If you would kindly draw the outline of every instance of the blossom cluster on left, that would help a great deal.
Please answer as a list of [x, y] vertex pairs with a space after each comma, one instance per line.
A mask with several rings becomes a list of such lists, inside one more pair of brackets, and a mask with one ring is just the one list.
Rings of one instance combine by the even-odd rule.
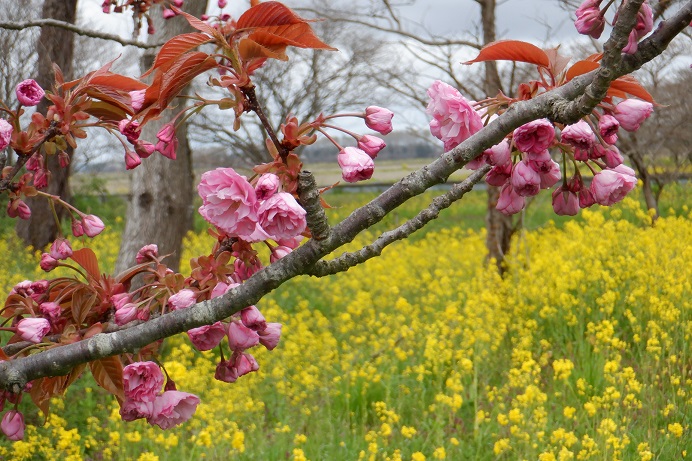
[[[172, 271], [154, 243], [140, 249], [131, 268], [118, 275], [102, 274], [96, 254], [87, 247], [74, 251], [69, 237], [61, 234], [41, 256], [40, 266], [45, 272], [64, 271], [56, 277], [18, 283], [10, 292], [0, 313], [9, 339], [0, 350], [0, 361], [19, 360], [33, 354], [82, 341], [98, 334], [126, 329], [173, 311], [193, 309], [195, 305], [228, 294], [263, 267], [285, 257], [311, 235], [303, 206], [299, 202], [298, 177], [303, 165], [295, 150], [324, 136], [335, 145], [335, 158], [347, 183], [369, 179], [374, 171], [374, 160], [386, 144], [379, 136], [351, 132], [334, 123], [341, 117], [363, 118], [366, 127], [384, 136], [392, 131], [392, 111], [373, 105], [360, 112], [325, 114], [301, 123], [295, 115], [288, 115], [277, 134], [268, 122], [252, 81], [254, 73], [271, 59], [286, 60], [285, 50], [288, 46], [333, 50], [314, 35], [307, 21], [279, 2], [257, 3], [236, 19], [224, 13], [211, 17], [195, 18], [182, 11], [183, 1], [169, 2], [163, 16], [183, 15], [197, 32], [181, 35], [164, 44], [151, 69], [143, 75], [153, 74], [150, 83], [111, 72], [111, 63], [72, 82], [65, 82], [60, 69], [55, 66], [55, 84], [46, 90], [29, 78], [16, 86], [16, 109], [0, 101], [0, 150], [10, 147], [17, 160], [10, 166], [3, 165], [0, 192], [8, 193], [7, 214], [12, 218], [31, 219], [27, 196], [48, 200], [53, 208], [64, 207], [70, 220], [72, 238], [96, 237], [106, 226], [96, 215], [84, 213], [62, 198], [45, 192], [50, 179], [47, 158], [56, 155], [63, 169], [71, 163], [70, 150], [93, 129], [103, 129], [121, 142], [126, 170], [139, 167], [145, 159], [156, 153], [175, 161], [178, 144], [176, 126], [208, 106], [234, 110], [233, 128], [237, 130], [247, 113], [255, 113], [265, 126], [271, 162], [256, 166], [250, 179], [227, 167], [205, 172], [197, 188], [203, 203], [198, 212], [214, 227], [209, 231], [217, 238], [209, 254], [193, 258], [189, 276]], [[24, 417], [17, 406], [27, 395], [45, 415], [52, 396], [61, 395], [88, 368], [98, 384], [117, 398], [123, 421], [142, 419], [165, 430], [193, 416], [200, 398], [179, 389], [159, 359], [160, 340], [132, 352], [76, 364], [65, 376], [48, 376], [30, 380], [22, 388], [0, 390], [0, 411], [8, 407], [0, 424], [1, 431], [13, 441], [24, 438]], [[250, 349], [260, 346], [272, 351], [280, 341], [282, 324], [268, 321], [256, 306], [248, 306], [225, 318], [186, 331], [190, 342], [199, 352], [218, 349], [219, 359], [214, 376], [219, 381], [231, 383], [260, 368]], [[141, 129], [168, 109], [178, 93], [199, 74], [214, 70], [208, 84], [227, 91], [220, 101], [197, 96], [183, 100], [172, 120], [160, 129], [155, 140], [145, 140]], [[103, 12], [120, 12], [131, 7], [150, 23], [148, 11], [157, 0], [128, 1], [104, 0]], [[341, 146], [328, 131], [342, 132], [353, 138], [353, 145]], [[34, 111], [26, 123], [25, 108], [37, 106], [45, 97], [47, 109]], [[195, 49], [208, 42], [216, 48], [210, 53]], [[258, 246], [269, 248], [269, 256], [263, 261]]]

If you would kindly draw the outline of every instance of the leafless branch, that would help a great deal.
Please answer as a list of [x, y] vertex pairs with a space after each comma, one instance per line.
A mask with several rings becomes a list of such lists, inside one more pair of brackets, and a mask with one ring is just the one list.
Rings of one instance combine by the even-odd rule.
[[472, 190], [474, 185], [480, 181], [490, 169], [490, 165], [485, 165], [477, 170], [462, 182], [454, 185], [449, 191], [435, 198], [429, 206], [421, 211], [414, 217], [395, 229], [384, 233], [372, 243], [355, 252], [343, 254], [337, 258], [329, 261], [318, 261], [307, 274], [317, 277], [321, 277], [346, 271], [350, 268], [363, 263], [368, 260], [380, 255], [385, 248], [396, 241], [405, 239], [438, 217], [440, 212], [459, 200], [468, 192]]
[[34, 20], [19, 22], [4, 21], [0, 22], [0, 29], [17, 30], [22, 30], [35, 27], [52, 27], [61, 28], [73, 32], [78, 35], [107, 40], [116, 42], [124, 46], [132, 46], [145, 49], [159, 48], [162, 44], [153, 44], [143, 43], [138, 41], [125, 39], [117, 35], [91, 30], [84, 29], [71, 23], [52, 19], [37, 19]]

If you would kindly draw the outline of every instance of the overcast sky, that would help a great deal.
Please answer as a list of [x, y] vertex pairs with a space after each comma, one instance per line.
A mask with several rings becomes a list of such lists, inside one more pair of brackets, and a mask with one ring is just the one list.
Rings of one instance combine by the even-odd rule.
[[[541, 42], [547, 35], [546, 24], [550, 24], [552, 31], [551, 37], [557, 41], [570, 36], [576, 36], [576, 32], [566, 12], [558, 7], [558, 0], [505, 0], [500, 2], [497, 11], [498, 28], [497, 26], [498, 37], [520, 39]], [[412, 21], [419, 22], [442, 35], [476, 28], [479, 20], [479, 7], [474, 0], [418, 0], [413, 5], [401, 8], [406, 18]], [[104, 29], [115, 33], [132, 27], [124, 16], [115, 14], [107, 17], [101, 13], [102, 0], [81, 0], [79, 4], [81, 18], [100, 29]], [[231, 0], [225, 10], [236, 16], [246, 9], [249, 2], [242, 0]], [[302, 0], [283, 0], [288, 7], [294, 7], [307, 3]], [[342, 4], [347, 7], [353, 4], [353, 0], [334, 1], [338, 7]], [[215, 9], [216, 0], [210, 0], [211, 7]], [[205, 0], [185, 0], [189, 2]]]

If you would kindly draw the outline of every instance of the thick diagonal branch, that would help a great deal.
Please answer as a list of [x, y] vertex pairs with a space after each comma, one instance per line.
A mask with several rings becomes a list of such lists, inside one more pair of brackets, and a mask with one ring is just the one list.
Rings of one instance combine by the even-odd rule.
[[372, 243], [355, 252], [345, 253], [331, 261], [318, 261], [306, 274], [318, 277], [330, 275], [346, 271], [350, 268], [363, 263], [368, 260], [380, 255], [385, 248], [396, 241], [405, 239], [438, 217], [440, 212], [459, 200], [468, 192], [472, 190], [475, 184], [479, 182], [490, 169], [490, 165], [485, 165], [477, 170], [462, 182], [454, 185], [449, 191], [435, 198], [429, 206], [421, 211], [414, 217], [395, 229], [384, 233]]
[[[451, 173], [459, 169], [486, 149], [500, 142], [509, 132], [530, 121], [544, 117], [553, 118], [560, 117], [575, 120], [592, 110], [597, 102], [583, 107], [570, 106], [570, 102], [580, 97], [586, 87], [594, 81], [596, 71], [574, 79], [565, 85], [531, 100], [519, 102], [490, 124], [455, 148], [421, 169], [406, 176], [369, 203], [355, 211], [343, 221], [332, 228], [330, 235], [323, 240], [312, 239], [285, 257], [256, 273], [242, 284], [223, 296], [200, 303], [190, 308], [171, 312], [132, 328], [107, 334], [98, 334], [86, 340], [56, 348], [15, 360], [0, 362], [0, 387], [16, 391], [21, 390], [27, 382], [41, 377], [65, 374], [74, 366], [105, 357], [134, 351], [156, 341], [193, 328], [214, 323], [237, 312], [246, 306], [253, 304], [291, 278], [308, 273], [315, 264], [328, 254], [353, 240], [358, 234], [381, 220], [389, 213], [411, 198], [420, 194], [434, 185], [445, 182]], [[633, 71], [663, 51], [672, 38], [686, 28], [692, 19], [692, 1], [689, 1], [682, 9], [641, 44], [637, 53], [624, 57], [621, 63], [613, 70], [612, 79]]]

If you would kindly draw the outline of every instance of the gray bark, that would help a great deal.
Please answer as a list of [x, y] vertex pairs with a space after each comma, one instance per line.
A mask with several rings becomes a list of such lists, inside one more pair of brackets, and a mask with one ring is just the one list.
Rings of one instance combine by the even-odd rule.
[[[487, 189], [486, 234], [486, 244], [489, 259], [494, 259], [500, 272], [504, 272], [504, 259], [510, 248], [511, 237], [513, 232], [512, 217], [499, 212], [496, 208], [500, 193], [500, 189], [489, 185]], [[477, 0], [481, 8], [481, 13], [483, 36], [483, 42], [486, 44], [496, 41], [496, 16], [496, 0]], [[502, 86], [496, 61], [485, 62], [485, 91], [487, 96], [494, 96], [501, 90]]]
[[[182, 241], [186, 233], [191, 230], [193, 215], [193, 191], [194, 175], [192, 165], [192, 153], [189, 147], [187, 132], [187, 123], [182, 123], [177, 130], [179, 145], [177, 151], [177, 159], [173, 161], [157, 153], [142, 161], [142, 164], [133, 170], [131, 178], [131, 190], [121, 246], [116, 265], [116, 272], [122, 271], [134, 264], [137, 251], [146, 244], [157, 244], [161, 255], [171, 254], [165, 261], [171, 269], [178, 271]], [[163, 21], [157, 11], [152, 14], [156, 31], [151, 40], [157, 43], [163, 42], [177, 35], [192, 31], [184, 18], [178, 17]], [[162, 114], [160, 119], [147, 123], [142, 131], [141, 138], [156, 143], [156, 132], [178, 112], [169, 110]], [[206, 0], [185, 3], [185, 11], [198, 17], [206, 11]], [[148, 69], [154, 59], [154, 52], [148, 52], [142, 59], [142, 71]]]
[[[73, 33], [64, 29], [52, 27], [42, 27], [40, 36], [37, 43], [38, 59], [38, 74], [36, 80], [43, 89], [50, 89], [54, 82], [52, 62], [56, 64], [62, 69], [66, 81], [71, 80], [74, 49], [74, 37]], [[30, 198], [25, 201], [31, 209], [32, 214], [30, 220], [17, 220], [16, 232], [26, 245], [30, 245], [37, 249], [42, 249], [58, 237], [58, 225], [55, 221], [49, 202], [43, 198]], [[45, 192], [62, 197], [67, 202], [70, 198], [69, 178], [70, 168], [60, 168], [56, 154], [46, 157], [46, 165], [51, 174], [50, 180]], [[77, 7], [77, 0], [44, 0], [42, 18], [53, 18], [64, 22], [75, 23]], [[45, 97], [37, 107], [37, 111], [45, 114], [51, 103]], [[57, 213], [61, 221], [65, 214], [65, 209], [58, 206]], [[68, 149], [68, 154], [72, 155], [72, 149]]]

